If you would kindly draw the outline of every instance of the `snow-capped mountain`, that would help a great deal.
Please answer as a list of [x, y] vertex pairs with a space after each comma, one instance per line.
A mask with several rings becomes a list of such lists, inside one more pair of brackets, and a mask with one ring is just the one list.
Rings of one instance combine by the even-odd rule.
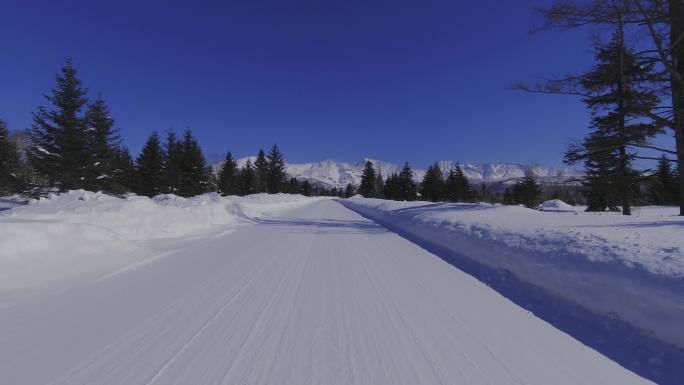
[[[492, 163], [488, 164], [466, 163], [458, 163], [451, 161], [439, 161], [440, 168], [445, 175], [458, 164], [472, 183], [485, 183], [512, 182], [524, 177], [527, 172], [535, 176], [540, 182], [553, 183], [564, 182], [578, 177], [582, 174], [574, 169], [562, 167], [552, 167], [537, 165], [504, 164]], [[336, 187], [343, 188], [350, 183], [354, 185], [360, 184], [362, 172], [366, 161], [371, 161], [376, 169], [384, 177], [401, 170], [402, 165], [373, 159], [364, 159], [354, 164], [329, 160], [312, 163], [287, 163], [286, 170], [288, 176], [295, 177], [299, 180], [307, 180], [313, 184], [328, 188]], [[417, 182], [422, 180], [425, 170], [419, 169], [414, 169], [414, 178]], [[238, 167], [243, 167], [248, 159], [254, 163], [255, 156], [242, 158], [237, 160]], [[212, 167], [217, 173], [223, 162], [217, 162]]]

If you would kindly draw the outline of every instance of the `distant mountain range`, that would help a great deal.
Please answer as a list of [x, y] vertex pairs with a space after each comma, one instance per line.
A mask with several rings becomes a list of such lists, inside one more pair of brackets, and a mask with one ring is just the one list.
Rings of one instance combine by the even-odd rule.
[[[479, 164], [475, 163], [458, 163], [451, 161], [439, 161], [440, 168], [445, 175], [458, 164], [471, 183], [504, 184], [513, 183], [523, 177], [529, 172], [536, 177], [539, 182], [548, 184], [563, 183], [573, 180], [582, 175], [580, 171], [565, 167], [551, 167], [540, 165], [500, 164], [496, 163]], [[375, 168], [385, 178], [390, 174], [399, 172], [402, 165], [371, 159], [364, 159], [354, 164], [329, 160], [325, 160], [314, 163], [286, 164], [286, 171], [289, 177], [295, 177], [301, 181], [306, 180], [315, 185], [328, 188], [344, 188], [348, 184], [359, 185], [365, 163], [369, 160], [373, 163]], [[425, 170], [414, 169], [414, 178], [418, 183], [422, 180]], [[256, 157], [245, 157], [237, 160], [238, 166], [242, 168], [249, 158], [253, 163]], [[219, 170], [224, 162], [219, 162], [212, 165], [215, 172]]]

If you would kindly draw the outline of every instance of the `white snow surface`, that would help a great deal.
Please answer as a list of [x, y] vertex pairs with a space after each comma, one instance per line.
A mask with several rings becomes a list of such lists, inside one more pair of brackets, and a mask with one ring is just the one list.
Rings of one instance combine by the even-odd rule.
[[516, 206], [458, 203], [400, 202], [356, 197], [344, 201], [346, 205], [367, 216], [426, 242], [446, 248], [491, 268], [508, 270], [524, 281], [546, 290], [560, 297], [581, 305], [598, 314], [616, 316], [663, 341], [684, 348], [684, 241], [684, 218], [677, 216], [678, 209], [673, 207], [635, 207], [633, 216], [624, 216], [619, 213], [597, 213], [579, 212], [559, 201], [546, 202], [545, 206], [560, 210], [545, 212]]
[[[82, 192], [74, 192], [14, 210], [0, 218], [0, 228], [30, 232], [22, 240], [56, 246], [49, 255], [25, 253], [14, 261], [29, 268], [54, 257], [74, 267], [89, 259], [117, 259], [118, 247], [80, 251], [81, 244], [110, 237], [141, 248], [165, 246], [165, 255], [130, 258], [125, 266], [114, 266], [85, 275], [90, 278], [58, 284], [55, 289], [24, 298], [13, 292], [0, 303], [0, 382], [15, 385], [50, 384], [149, 385], [202, 384], [411, 384], [644, 384], [644, 380], [505, 299], [490, 288], [414, 244], [332, 201], [280, 196], [221, 198], [211, 195], [187, 200], [170, 196], [149, 200], [133, 196], [123, 200]], [[9, 254], [5, 235], [0, 244], [4, 269]], [[209, 232], [193, 221], [206, 216], [214, 228]], [[56, 232], [46, 239], [34, 230]], [[183, 221], [195, 238], [187, 241]], [[68, 242], [72, 249], [55, 245]]]
[[[556, 183], [565, 182], [580, 177], [582, 173], [572, 168], [535, 165], [488, 163], [483, 164], [475, 163], [463, 163], [450, 161], [438, 161], [441, 170], [446, 175], [459, 164], [464, 173], [472, 183], [513, 182], [523, 177], [528, 173], [534, 175], [539, 181]], [[291, 177], [295, 177], [299, 180], [307, 180], [312, 183], [329, 188], [335, 187], [343, 189], [350, 183], [356, 186], [360, 184], [362, 172], [366, 162], [371, 160], [376, 171], [384, 177], [400, 171], [403, 165], [367, 158], [355, 163], [349, 163], [332, 160], [325, 160], [318, 162], [297, 164], [287, 162], [286, 167], [286, 173]], [[425, 170], [414, 168], [414, 179], [418, 182], [422, 181]], [[248, 159], [253, 163], [257, 157], [252, 156], [243, 158], [237, 160], [238, 167], [243, 167]], [[224, 162], [218, 162], [212, 166], [215, 172], [219, 171]]]

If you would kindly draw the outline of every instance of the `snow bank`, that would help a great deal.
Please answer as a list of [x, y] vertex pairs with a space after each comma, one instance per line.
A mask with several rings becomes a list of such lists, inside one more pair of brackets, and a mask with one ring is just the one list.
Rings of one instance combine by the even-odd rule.
[[541, 206], [541, 210], [544, 211], [569, 212], [584, 211], [585, 207], [577, 206], [573, 206], [564, 202], [564, 201], [557, 199], [553, 199], [555, 200], [551, 200], [543, 202]]
[[[422, 202], [398, 202], [375, 199], [353, 198], [343, 201], [345, 205], [398, 231], [404, 232], [417, 239], [452, 251], [491, 268], [507, 270], [521, 279], [563, 299], [576, 303], [598, 314], [618, 317], [666, 342], [684, 348], [684, 218], [678, 217], [676, 208], [660, 207], [646, 207], [635, 210], [635, 215], [628, 217], [616, 213], [542, 212], [521, 207], [484, 204], [438, 204]], [[564, 209], [563, 205], [555, 201], [548, 206]]]
[[[317, 198], [309, 198], [299, 195], [273, 194], [258, 194], [246, 197], [224, 197], [211, 193], [191, 198], [184, 198], [173, 195], [161, 195], [151, 199], [134, 195], [122, 198], [79, 190], [32, 201], [25, 205], [13, 205], [0, 213], [0, 290], [40, 286], [53, 279], [69, 277], [96, 269], [105, 270], [147, 257], [165, 247], [159, 242], [188, 237], [200, 237], [236, 226], [245, 225], [252, 221], [303, 205]], [[155, 241], [154, 250], [150, 250], [150, 241]]]

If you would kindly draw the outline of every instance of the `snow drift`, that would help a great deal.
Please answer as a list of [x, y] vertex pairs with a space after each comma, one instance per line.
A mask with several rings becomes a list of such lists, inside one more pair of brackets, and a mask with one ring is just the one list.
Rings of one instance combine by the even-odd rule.
[[555, 296], [579, 305], [595, 313], [623, 320], [664, 342], [684, 348], [684, 239], [681, 235], [684, 224], [684, 218], [677, 217], [675, 208], [649, 207], [638, 209], [633, 217], [627, 217], [614, 213], [563, 212], [568, 208], [556, 202], [546, 205], [560, 212], [542, 212], [521, 207], [484, 204], [453, 204], [417, 202], [398, 202], [375, 199], [353, 198], [343, 201], [346, 206], [391, 228], [410, 235], [421, 241], [444, 248], [494, 269], [508, 271], [523, 281], [540, 288]]
[[87, 271], [110, 270], [178, 247], [179, 241], [185, 238], [203, 236], [250, 223], [256, 219], [267, 217], [318, 199], [295, 195], [280, 194], [272, 195], [260, 194], [244, 197], [221, 197], [213, 192], [188, 199], [173, 195], [160, 195], [152, 199], [133, 195], [123, 198], [80, 190], [76, 190], [32, 201], [27, 205], [13, 205], [0, 213], [0, 291], [40, 286], [53, 280], [76, 276]]

